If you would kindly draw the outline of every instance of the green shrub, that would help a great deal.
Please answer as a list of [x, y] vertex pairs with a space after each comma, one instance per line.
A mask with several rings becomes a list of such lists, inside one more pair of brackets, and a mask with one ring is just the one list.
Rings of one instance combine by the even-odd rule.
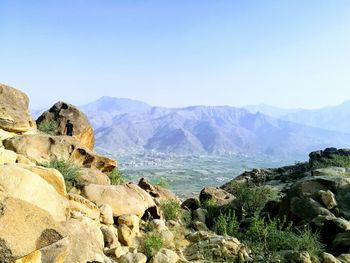
[[175, 221], [183, 219], [184, 215], [183, 211], [180, 205], [177, 201], [173, 200], [169, 200], [161, 202], [160, 207], [160, 208], [165, 219], [166, 220], [175, 220]]
[[221, 213], [217, 219], [215, 225], [215, 232], [220, 235], [227, 235], [237, 237], [237, 236], [239, 232], [239, 223], [233, 211], [231, 210], [230, 210], [225, 213]]
[[49, 120], [45, 120], [45, 121], [40, 122], [37, 127], [38, 129], [39, 130], [45, 133], [52, 135], [56, 135], [57, 129], [58, 131], [58, 126], [56, 122], [54, 121]]
[[66, 184], [67, 190], [71, 189], [74, 186], [76, 178], [79, 176], [80, 172], [80, 167], [70, 160], [66, 160], [62, 159], [58, 160], [59, 159], [53, 159], [55, 160], [51, 160], [47, 165], [44, 165], [49, 168], [53, 168], [57, 170], [61, 173], [64, 178]]
[[329, 167], [346, 167], [344, 168], [350, 167], [350, 157], [348, 156], [344, 156], [333, 154], [328, 157], [330, 158], [323, 158], [319, 160], [310, 162], [310, 165], [312, 169], [326, 168]]
[[110, 172], [109, 171], [108, 176], [110, 180], [112, 185], [116, 185], [121, 184], [124, 182], [125, 182], [123, 173], [117, 168], [115, 168]]
[[232, 182], [232, 187], [234, 194], [237, 197], [236, 202], [239, 203], [248, 216], [258, 215], [268, 201], [277, 199], [278, 195], [276, 191], [269, 187], [265, 186], [258, 186], [251, 184], [239, 182]]
[[302, 231], [298, 231], [293, 228], [291, 223], [288, 223], [284, 220], [275, 219], [266, 221], [261, 218], [255, 217], [250, 226], [244, 234], [239, 237], [256, 253], [265, 254], [265, 256], [269, 256], [276, 257], [277, 252], [284, 250], [303, 251], [307, 251], [312, 257], [318, 257], [323, 250], [322, 244], [319, 240], [318, 234], [312, 233], [308, 228]]
[[151, 184], [160, 186], [161, 187], [162, 187], [167, 189], [171, 187], [170, 186], [168, 182], [165, 178], [161, 177], [158, 177], [151, 179]]
[[141, 247], [141, 251], [149, 258], [153, 256], [155, 254], [163, 247], [164, 243], [160, 236], [154, 233], [148, 235], [146, 235], [144, 239]]

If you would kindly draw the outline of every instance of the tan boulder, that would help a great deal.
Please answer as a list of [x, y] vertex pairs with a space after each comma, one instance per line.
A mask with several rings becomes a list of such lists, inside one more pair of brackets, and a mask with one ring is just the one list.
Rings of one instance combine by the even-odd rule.
[[215, 202], [215, 204], [221, 206], [229, 204], [234, 200], [235, 200], [235, 197], [231, 194], [224, 190], [218, 187], [206, 187], [201, 190], [199, 198], [201, 203], [204, 204], [209, 201]]
[[127, 225], [123, 224], [122, 224], [118, 226], [118, 238], [121, 243], [126, 246], [132, 246], [134, 242], [135, 234]]
[[9, 132], [2, 129], [1, 128], [0, 126], [0, 146], [3, 140], [17, 136], [17, 134], [13, 132]]
[[114, 223], [113, 212], [112, 208], [108, 204], [104, 204], [99, 207], [100, 211], [100, 222], [107, 225], [113, 225]]
[[55, 220], [60, 221], [66, 220], [67, 209], [68, 205], [68, 200], [58, 193], [54, 187], [39, 175], [15, 164], [16, 165], [0, 165], [0, 191], [6, 193], [6, 195], [22, 200], [37, 206], [51, 214]]
[[17, 136], [12, 138], [6, 139], [3, 143], [6, 149], [10, 150], [23, 155], [30, 160], [42, 165], [46, 164], [50, 161], [56, 159], [62, 159], [67, 160], [69, 159], [82, 166], [88, 168], [95, 168], [104, 172], [112, 171], [117, 166], [116, 161], [104, 156], [98, 155], [85, 147], [75, 139], [69, 136], [52, 136], [45, 134], [32, 134], [30, 135]]
[[0, 147], [0, 164], [12, 164], [16, 163], [17, 158], [17, 154], [14, 152], [6, 149], [2, 147]]
[[320, 190], [319, 193], [322, 201], [325, 206], [330, 210], [337, 206], [337, 201], [336, 201], [334, 193], [329, 190], [326, 191]]
[[135, 235], [139, 233], [139, 227], [140, 219], [138, 216], [134, 215], [123, 215], [119, 217], [118, 218], [118, 223], [119, 225], [123, 224], [129, 227], [131, 230]]
[[28, 107], [29, 105], [29, 100], [27, 95], [16, 89], [2, 84], [0, 84], [0, 128], [6, 131], [13, 132], [25, 132], [37, 126], [30, 115]]
[[94, 136], [94, 132], [92, 127], [86, 116], [79, 109], [72, 105], [64, 102], [56, 102], [49, 110], [44, 112], [36, 121], [39, 127], [41, 123], [50, 122], [55, 122], [57, 125], [57, 129], [54, 134], [57, 135], [65, 135], [64, 133], [65, 127], [67, 120], [70, 120], [73, 125], [73, 137], [80, 141], [83, 145], [89, 149], [93, 149], [95, 140]]
[[158, 185], [153, 185], [146, 180], [145, 178], [141, 178], [138, 184], [138, 186], [144, 190], [151, 195], [156, 203], [159, 204], [164, 201], [170, 200], [174, 200], [180, 202], [180, 201], [176, 195], [169, 190]]
[[147, 258], [144, 254], [140, 253], [130, 253], [130, 252], [126, 254], [121, 256], [118, 260], [117, 262], [120, 263], [145, 263], [147, 262]]
[[150, 263], [176, 263], [179, 261], [179, 257], [174, 251], [164, 248], [163, 248], [157, 252], [152, 258], [150, 261]]
[[66, 237], [52, 244], [40, 249], [42, 260], [43, 263], [49, 262], [56, 263], [64, 263], [66, 262], [66, 258], [68, 254], [69, 250], [69, 239]]
[[84, 263], [93, 261], [102, 262], [104, 261], [104, 255], [103, 251], [104, 245], [104, 239], [103, 235], [96, 222], [87, 217], [83, 217], [80, 219], [74, 219], [72, 218], [63, 223], [63, 225], [66, 230], [66, 234], [69, 240], [69, 251], [67, 256], [64, 263]]
[[115, 226], [108, 226], [102, 225], [100, 228], [104, 238], [104, 244], [105, 248], [109, 248], [110, 249], [115, 248], [120, 246], [120, 244], [118, 240], [118, 230], [113, 227]]
[[84, 168], [80, 169], [80, 172], [75, 181], [76, 181], [76, 185], [79, 189], [85, 186], [90, 184], [109, 185], [111, 184], [110, 181], [109, 177], [104, 173], [99, 170], [91, 168]]
[[71, 213], [74, 212], [78, 212], [92, 219], [97, 220], [100, 218], [100, 211], [98, 207], [95, 204], [81, 196], [77, 194], [70, 193], [68, 194], [69, 204], [69, 210]]
[[15, 263], [42, 263], [41, 253], [42, 252], [38, 250], [36, 251], [35, 251], [28, 255], [22, 258], [15, 261]]
[[59, 241], [63, 238], [63, 230], [48, 212], [40, 208], [22, 200], [2, 195], [0, 197], [1, 210], [0, 223], [0, 262], [6, 263], [23, 257], [37, 250]]
[[128, 183], [126, 184], [105, 186], [107, 185], [94, 185], [92, 184], [84, 187], [82, 195], [99, 206], [105, 204], [110, 205], [113, 211], [113, 216], [117, 217], [122, 215], [131, 214], [137, 215], [140, 219], [148, 208], [156, 207], [156, 206], [150, 195], [135, 184]]
[[56, 191], [60, 194], [64, 196], [66, 196], [67, 192], [66, 191], [66, 187], [64, 179], [61, 173], [57, 170], [52, 168], [48, 168], [40, 166], [27, 165], [23, 164], [18, 164], [17, 166], [21, 167], [34, 173], [38, 175], [55, 188]]

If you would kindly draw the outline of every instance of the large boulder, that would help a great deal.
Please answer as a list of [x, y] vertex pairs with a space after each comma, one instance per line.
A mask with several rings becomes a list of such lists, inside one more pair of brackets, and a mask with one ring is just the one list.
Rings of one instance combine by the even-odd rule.
[[1, 145], [0, 147], [0, 164], [12, 164], [16, 163], [17, 159], [17, 154], [15, 152], [8, 150], [4, 149]]
[[37, 250], [50, 245], [62, 239], [64, 234], [64, 230], [53, 218], [48, 212], [40, 208], [22, 200], [6, 196], [1, 193], [0, 200], [0, 262], [7, 263], [12, 262], [17, 259], [21, 258]]
[[128, 184], [116, 185], [96, 185], [92, 184], [85, 186], [83, 190], [82, 195], [99, 206], [106, 204], [110, 205], [113, 211], [114, 217], [125, 215], [133, 214], [139, 217], [143, 216], [146, 210], [157, 207], [150, 195], [142, 189], [135, 184], [127, 183]]
[[104, 245], [104, 238], [102, 233], [96, 222], [86, 217], [82, 217], [78, 219], [71, 218], [67, 221], [63, 225], [66, 230], [66, 234], [69, 240], [70, 245], [68, 254], [65, 260], [66, 263], [74, 263], [99, 262], [104, 262], [104, 255], [103, 251]]
[[25, 135], [7, 139], [3, 143], [6, 149], [11, 150], [19, 154], [23, 155], [30, 160], [35, 162], [38, 164], [45, 164], [54, 159], [63, 159], [67, 160], [70, 159], [86, 168], [94, 168], [106, 172], [113, 170], [116, 166], [116, 161], [104, 156], [99, 155], [83, 146], [80, 142], [73, 138], [68, 136], [52, 136], [45, 134], [37, 134], [33, 135]]
[[138, 186], [150, 194], [156, 203], [159, 204], [163, 202], [164, 201], [171, 200], [175, 201], [180, 202], [180, 201], [176, 195], [169, 190], [165, 188], [158, 185], [153, 185], [146, 180], [145, 178], [141, 178], [138, 184]]
[[233, 195], [218, 187], [205, 187], [200, 193], [200, 194], [199, 198], [201, 203], [204, 204], [209, 201], [216, 202], [214, 203], [220, 206], [230, 204], [235, 198]]
[[35, 123], [30, 115], [28, 107], [29, 105], [29, 100], [27, 95], [16, 89], [2, 84], [0, 84], [0, 128], [6, 131], [14, 132], [18, 133], [25, 132], [31, 129], [36, 127]]
[[73, 138], [74, 137], [89, 149], [93, 149], [95, 140], [94, 135], [93, 129], [86, 116], [79, 109], [72, 105], [61, 101], [55, 104], [47, 111], [46, 111], [36, 120], [38, 127], [43, 123], [48, 122], [55, 122], [57, 127], [57, 128], [54, 132], [55, 135], [64, 135], [65, 126], [68, 119], [74, 126]]
[[9, 196], [22, 200], [37, 206], [51, 214], [55, 220], [64, 221], [66, 218], [68, 204], [68, 200], [55, 190], [55, 186], [46, 181], [50, 179], [45, 179], [33, 172], [17, 165], [0, 165], [0, 191], [5, 193]]
[[81, 188], [85, 186], [90, 184], [109, 185], [111, 184], [109, 177], [104, 173], [99, 170], [92, 168], [81, 168], [79, 174], [75, 180], [75, 184], [77, 188]]

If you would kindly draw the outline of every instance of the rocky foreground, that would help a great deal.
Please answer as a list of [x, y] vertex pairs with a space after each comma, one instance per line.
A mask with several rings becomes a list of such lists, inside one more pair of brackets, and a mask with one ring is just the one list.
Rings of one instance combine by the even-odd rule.
[[[138, 184], [116, 181], [117, 162], [94, 152], [94, 132], [85, 115], [72, 105], [60, 101], [34, 121], [29, 113], [27, 96], [18, 90], [0, 84], [0, 262], [56, 262], [110, 262], [131, 263], [222, 262], [310, 262], [339, 263], [350, 262], [350, 169], [350, 150], [328, 149], [310, 154], [310, 162], [276, 169], [254, 170], [243, 174], [219, 188], [208, 187], [203, 189], [199, 197], [185, 200], [182, 204], [174, 194], [158, 185], [152, 185], [142, 178]], [[318, 236], [320, 241], [319, 249], [308, 251], [309, 246], [296, 246], [291, 248], [288, 240], [298, 243], [306, 227], [310, 230], [310, 242], [316, 240], [312, 235]], [[67, 118], [74, 122], [75, 132], [73, 137], [63, 135]], [[276, 217], [289, 223], [279, 227], [272, 228], [273, 224], [263, 222], [276, 222]], [[261, 231], [254, 231], [256, 222], [260, 222]], [[270, 242], [270, 234], [265, 225], [275, 232]], [[250, 194], [242, 198], [244, 190]], [[264, 189], [254, 192], [248, 192], [252, 189]], [[264, 232], [265, 238], [261, 238], [260, 232]], [[260, 242], [253, 240], [257, 236]]]

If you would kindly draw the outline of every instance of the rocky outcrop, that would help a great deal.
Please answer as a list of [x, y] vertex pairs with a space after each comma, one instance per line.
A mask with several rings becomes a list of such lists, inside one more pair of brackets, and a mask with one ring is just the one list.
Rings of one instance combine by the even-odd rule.
[[0, 84], [0, 129], [7, 131], [19, 133], [24, 132], [36, 127], [35, 123], [31, 117], [28, 108], [29, 104], [29, 100], [27, 95], [16, 89], [2, 84]]
[[209, 201], [213, 202], [217, 205], [221, 206], [230, 204], [235, 199], [234, 195], [231, 194], [220, 188], [216, 187], [205, 187], [200, 193], [199, 198], [201, 203], [204, 204]]
[[20, 199], [14, 198], [1, 194], [0, 199], [1, 208], [0, 211], [0, 262], [9, 263], [15, 260], [23, 257], [37, 250], [50, 245], [62, 239], [64, 234], [64, 230], [54, 219], [48, 212]]
[[109, 186], [103, 185], [94, 185], [92, 184], [85, 187], [82, 193], [82, 195], [99, 206], [101, 205], [108, 204], [112, 208], [114, 217], [119, 217], [117, 216], [132, 214], [136, 215], [141, 218], [145, 214], [146, 210], [157, 207], [152, 199], [149, 194], [135, 184], [128, 183], [121, 185], [113, 185]]
[[104, 156], [99, 155], [86, 148], [75, 139], [68, 136], [52, 136], [44, 134], [37, 134], [33, 135], [25, 135], [7, 139], [3, 143], [6, 149], [10, 150], [22, 155], [38, 164], [45, 165], [51, 160], [56, 159], [63, 159], [67, 160], [69, 159], [82, 166], [88, 168], [95, 168], [102, 171], [112, 171], [116, 166], [116, 161]]
[[158, 205], [164, 201], [171, 200], [177, 201], [180, 202], [177, 196], [169, 190], [160, 186], [156, 185], [153, 185], [146, 180], [145, 178], [141, 178], [138, 184], [138, 186], [151, 195], [154, 200]]
[[74, 126], [74, 131], [73, 136], [87, 148], [91, 150], [94, 146], [94, 142], [95, 142], [93, 129], [90, 123], [84, 113], [82, 113], [79, 109], [72, 105], [64, 102], [56, 102], [49, 110], [44, 112], [36, 121], [39, 127], [41, 123], [50, 122], [55, 122], [57, 127], [57, 128], [54, 132], [55, 135], [64, 135], [65, 126], [68, 119]]
[[55, 220], [62, 221], [66, 220], [68, 203], [67, 199], [57, 192], [54, 186], [40, 176], [33, 172], [16, 165], [0, 165], [0, 191], [11, 197], [23, 200], [48, 212]]

